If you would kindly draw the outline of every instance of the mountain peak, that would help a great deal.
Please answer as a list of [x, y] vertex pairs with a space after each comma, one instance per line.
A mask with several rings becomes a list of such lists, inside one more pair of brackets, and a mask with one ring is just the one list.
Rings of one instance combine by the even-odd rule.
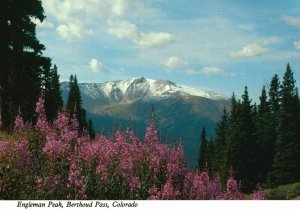
[[126, 103], [139, 100], [149, 101], [150, 100], [159, 100], [171, 97], [175, 97], [179, 95], [188, 97], [191, 96], [201, 97], [216, 100], [227, 99], [227, 98], [219, 94], [210, 91], [198, 89], [184, 85], [180, 85], [168, 80], [156, 80], [143, 77], [133, 77], [125, 80], [111, 81], [103, 83], [80, 83], [79, 85], [81, 90], [84, 94], [89, 96], [94, 99], [103, 98], [111, 102], [126, 102]]

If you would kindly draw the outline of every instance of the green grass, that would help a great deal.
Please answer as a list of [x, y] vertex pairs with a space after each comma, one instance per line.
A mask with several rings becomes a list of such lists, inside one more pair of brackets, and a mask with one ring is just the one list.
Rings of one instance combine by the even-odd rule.
[[266, 189], [264, 190], [265, 194], [265, 199], [268, 200], [290, 200], [295, 198], [298, 196], [300, 196], [300, 182], [296, 183], [285, 185], [280, 186], [276, 188], [270, 189]]

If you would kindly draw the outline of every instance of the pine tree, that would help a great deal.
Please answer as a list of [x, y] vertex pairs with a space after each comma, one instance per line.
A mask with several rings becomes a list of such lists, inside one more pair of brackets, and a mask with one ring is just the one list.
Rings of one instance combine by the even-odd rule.
[[207, 155], [207, 145], [206, 134], [206, 130], [204, 126], [201, 132], [200, 145], [198, 157], [198, 167], [200, 171], [203, 171], [207, 169], [207, 160], [208, 162]]
[[46, 114], [48, 121], [52, 122], [56, 117], [58, 113], [58, 111], [62, 109], [63, 103], [60, 87], [59, 76], [57, 72], [57, 67], [55, 64], [54, 66], [48, 73], [48, 69], [44, 74], [44, 84], [45, 82], [44, 88], [45, 104], [45, 108]]
[[244, 95], [243, 93], [242, 98], [242, 102], [236, 102], [234, 98], [232, 105], [231, 117], [229, 133], [229, 137], [227, 155], [227, 167], [233, 168], [233, 171], [235, 178], [241, 182], [241, 189], [246, 192], [250, 191], [254, 188], [256, 184], [255, 163], [255, 157], [254, 152], [255, 148], [255, 143], [253, 139], [254, 129], [254, 125], [251, 101], [248, 94], [247, 87], [245, 87]]
[[276, 142], [274, 163], [272, 167], [272, 171], [270, 172], [269, 179], [271, 185], [276, 185], [290, 183], [300, 180], [300, 150], [299, 127], [300, 122], [299, 119], [299, 100], [298, 91], [295, 86], [295, 82], [291, 68], [289, 64], [288, 64], [286, 69], [281, 87], [280, 107], [279, 114], [278, 136]]
[[67, 105], [66, 107], [68, 112], [69, 112], [70, 116], [74, 116], [77, 118], [79, 125], [80, 132], [81, 130], [82, 132], [84, 128], [87, 128], [86, 116], [86, 112], [82, 107], [82, 102], [81, 95], [76, 75], [75, 76], [71, 75], [70, 77], [69, 86], [69, 92], [68, 96]]
[[71, 75], [69, 81], [69, 87], [68, 98], [67, 102], [66, 107], [70, 115], [73, 115], [75, 111], [76, 101], [76, 95], [75, 88], [76, 90], [74, 83], [74, 77], [75, 76]]
[[45, 18], [41, 0], [14, 1], [6, 0], [2, 0], [0, 10], [0, 63], [1, 67], [0, 76], [0, 84], [1, 112], [3, 124], [7, 128], [11, 127], [16, 111], [20, 109], [25, 120], [28, 121], [32, 121], [33, 119], [35, 103], [40, 94], [41, 88], [41, 82], [40, 77], [42, 70], [44, 64], [48, 62], [48, 58], [42, 56], [42, 52], [45, 48], [36, 37], [35, 30], [36, 26], [32, 21], [32, 19], [38, 19], [42, 22]]
[[224, 108], [223, 114], [222, 118], [220, 122], [217, 126], [216, 133], [215, 148], [215, 152], [213, 160], [213, 171], [221, 176], [221, 180], [223, 184], [225, 184], [227, 177], [228, 168], [226, 164], [227, 141], [228, 139], [228, 125], [229, 117], [226, 108]]
[[280, 91], [279, 93], [280, 84], [279, 79], [277, 74], [275, 74], [272, 79], [270, 84], [269, 91], [269, 95], [270, 111], [273, 113], [277, 113], [279, 112], [280, 104], [279, 106], [280, 96]]
[[208, 142], [206, 154], [207, 160], [207, 167], [209, 174], [210, 177], [213, 177], [213, 163], [215, 156], [214, 158], [215, 154], [215, 142], [213, 140], [209, 140]]
[[229, 172], [232, 172], [232, 168], [234, 163], [235, 158], [240, 156], [241, 154], [239, 153], [240, 141], [238, 141], [240, 125], [240, 108], [241, 104], [239, 100], [237, 100], [234, 93], [233, 94], [231, 100], [231, 106], [230, 115], [228, 119], [228, 124], [227, 135], [225, 145], [225, 159], [222, 166], [221, 170], [221, 179], [223, 187], [226, 185], [227, 177], [228, 179]]
[[88, 121], [87, 128], [89, 135], [91, 139], [95, 139], [96, 134], [95, 131], [94, 127], [93, 122], [90, 118]]
[[255, 118], [255, 135], [257, 148], [256, 146], [256, 156], [261, 157], [259, 161], [257, 161], [257, 172], [258, 182], [262, 183], [266, 181], [267, 175], [271, 168], [273, 162], [275, 146], [275, 141], [274, 134], [276, 129], [273, 124], [274, 119], [272, 119], [272, 115], [270, 111], [270, 102], [268, 101], [267, 94], [265, 86], [263, 86], [262, 92], [260, 98], [260, 102], [257, 116]]

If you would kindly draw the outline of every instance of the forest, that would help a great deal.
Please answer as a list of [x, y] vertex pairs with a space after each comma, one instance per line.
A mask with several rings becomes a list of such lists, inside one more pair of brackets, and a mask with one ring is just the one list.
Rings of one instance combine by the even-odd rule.
[[300, 171], [298, 170], [300, 166], [300, 134], [299, 130], [300, 120], [300, 108], [299, 93], [289, 63], [286, 68], [282, 82], [280, 82], [278, 75], [274, 75], [268, 87], [263, 86], [259, 100], [259, 104], [252, 103], [246, 86], [240, 101], [233, 93], [231, 101], [231, 110], [224, 109], [224, 113], [222, 119], [219, 123], [216, 132], [216, 139], [213, 141], [207, 141], [204, 127], [202, 130], [198, 165], [203, 171], [206, 167], [212, 175], [219, 173], [224, 181], [230, 171], [241, 183], [241, 189], [246, 192], [253, 189], [259, 183], [267, 187], [273, 187], [285, 184], [297, 182], [300, 178]]

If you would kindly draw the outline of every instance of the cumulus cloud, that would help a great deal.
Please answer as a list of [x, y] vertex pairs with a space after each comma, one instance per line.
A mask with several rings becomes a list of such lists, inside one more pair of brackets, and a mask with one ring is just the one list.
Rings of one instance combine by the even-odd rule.
[[141, 33], [137, 27], [133, 24], [126, 21], [110, 21], [109, 23], [109, 27], [106, 32], [118, 38], [127, 38], [133, 40], [139, 40], [141, 35]]
[[234, 58], [251, 57], [262, 55], [270, 51], [269, 49], [262, 44], [257, 43], [253, 43], [245, 46], [240, 50], [235, 52], [231, 52], [230, 55], [230, 56]]
[[138, 45], [138, 46], [146, 48], [155, 47], [161, 47], [170, 42], [173, 40], [173, 35], [169, 33], [163, 32], [155, 32], [145, 33], [139, 30], [136, 25], [133, 24], [127, 21], [110, 21], [109, 23], [109, 27], [106, 32], [118, 38], [125, 38], [129, 39]]
[[287, 24], [296, 26], [300, 26], [300, 18], [296, 17], [287, 16], [283, 16], [283, 19]]
[[92, 58], [89, 63], [89, 67], [92, 71], [96, 73], [105, 71], [105, 69], [102, 63], [95, 58]]
[[106, 18], [104, 19], [118, 17], [122, 16], [126, 12], [128, 8], [134, 6], [136, 1], [126, 0], [43, 0], [43, 5], [47, 14], [54, 16], [58, 21], [63, 22], [73, 22], [78, 24], [81, 23], [85, 23], [90, 22], [97, 19]]
[[[85, 32], [89, 30], [83, 29], [89, 27], [96, 21], [106, 21], [110, 19], [120, 18], [122, 16], [130, 9], [138, 7], [138, 1], [126, 0], [43, 0], [43, 6], [47, 15], [54, 17], [58, 23], [57, 31], [61, 37], [67, 40], [75, 40], [84, 36], [85, 35], [91, 35]], [[69, 36], [68, 33], [72, 33]]]
[[213, 67], [209, 66], [211, 67], [204, 67], [200, 70], [191, 69], [187, 69], [186, 72], [187, 74], [192, 75], [200, 74], [207, 75], [225, 75], [225, 70], [221, 68], [217, 67]]
[[294, 47], [299, 50], [300, 50], [300, 40], [294, 42]]
[[31, 21], [35, 24], [36, 24], [37, 27], [44, 29], [50, 29], [54, 28], [53, 24], [52, 23], [45, 20], [42, 22], [41, 23], [39, 19], [32, 18]]
[[147, 34], [143, 33], [141, 33], [141, 37], [137, 42], [139, 46], [147, 48], [148, 47], [161, 47], [172, 41], [173, 41], [173, 35], [169, 33], [163, 32], [151, 32]]
[[88, 31], [78, 25], [74, 23], [69, 23], [65, 25], [59, 25], [56, 29], [56, 30], [62, 38], [69, 42], [71, 42], [75, 40], [80, 39], [87, 35], [91, 34], [91, 31]]
[[187, 63], [186, 61], [182, 60], [175, 56], [170, 56], [172, 57], [167, 58], [163, 64], [164, 64], [165, 68], [169, 70], [171, 69], [178, 68], [178, 67], [186, 65]]

